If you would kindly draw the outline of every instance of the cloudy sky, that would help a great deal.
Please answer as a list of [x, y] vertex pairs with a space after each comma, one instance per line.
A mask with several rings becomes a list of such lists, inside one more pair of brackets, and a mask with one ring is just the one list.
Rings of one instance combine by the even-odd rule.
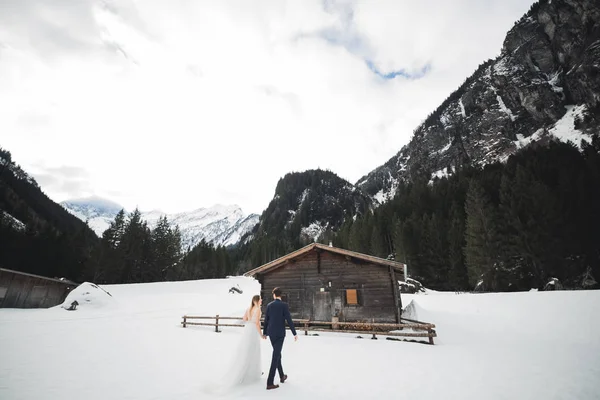
[[330, 169], [352, 183], [386, 161], [408, 142], [415, 127], [484, 60], [498, 55], [507, 30], [528, 10], [532, 0], [293, 0], [142, 0], [0, 0], [0, 146], [12, 152], [14, 160], [35, 177], [47, 194], [56, 201], [95, 195], [113, 200], [128, 208], [177, 212], [217, 204], [238, 204], [247, 212], [261, 212], [273, 196], [276, 183], [287, 172], [317, 168]]

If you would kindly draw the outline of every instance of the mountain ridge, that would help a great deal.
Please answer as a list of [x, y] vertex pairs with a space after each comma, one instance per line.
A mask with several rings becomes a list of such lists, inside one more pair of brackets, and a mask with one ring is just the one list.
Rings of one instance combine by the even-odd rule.
[[600, 69], [600, 6], [592, 0], [543, 0], [535, 4], [507, 33], [500, 55], [481, 64], [476, 71], [416, 128], [410, 142], [386, 162], [358, 180], [356, 184], [371, 196], [384, 201], [393, 197], [399, 182], [420, 179], [430, 180], [451, 173], [460, 165], [469, 164], [482, 165], [505, 160], [520, 149], [535, 142], [557, 139], [572, 142], [579, 147], [581, 139], [589, 143], [600, 122], [600, 80], [598, 76]]
[[[146, 220], [151, 228], [156, 225], [160, 217], [166, 216], [171, 224], [179, 226], [182, 236], [182, 249], [192, 248], [203, 240], [216, 246], [235, 246], [247, 231], [251, 230], [258, 221], [258, 215], [254, 214], [245, 215], [239, 205], [230, 205], [217, 204], [207, 208], [203, 207], [191, 211], [168, 214], [159, 210], [154, 210], [146, 212], [141, 212], [142, 219]], [[81, 199], [69, 200], [60, 203], [65, 209], [82, 220], [88, 222], [99, 237], [108, 228], [116, 215], [123, 207], [109, 200], [98, 197], [89, 197]]]

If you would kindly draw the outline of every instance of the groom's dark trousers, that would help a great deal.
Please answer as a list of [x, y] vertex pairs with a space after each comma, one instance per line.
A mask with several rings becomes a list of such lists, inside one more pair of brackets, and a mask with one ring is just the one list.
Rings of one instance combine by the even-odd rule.
[[267, 384], [273, 384], [276, 370], [279, 372], [280, 378], [284, 376], [281, 360], [281, 354], [285, 337], [270, 337], [270, 339], [273, 349], [272, 359], [268, 377]]
[[263, 331], [263, 334], [269, 336], [273, 347], [273, 352], [271, 365], [267, 381], [267, 385], [273, 385], [276, 369], [279, 373], [281, 379], [284, 375], [281, 360], [281, 353], [285, 337], [285, 325], [286, 321], [295, 337], [296, 333], [289, 310], [288, 305], [277, 298], [267, 306]]

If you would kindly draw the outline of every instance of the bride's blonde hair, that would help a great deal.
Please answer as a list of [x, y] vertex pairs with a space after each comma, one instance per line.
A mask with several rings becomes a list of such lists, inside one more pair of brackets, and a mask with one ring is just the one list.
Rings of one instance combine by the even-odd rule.
[[250, 309], [252, 309], [255, 305], [256, 304], [257, 306], [260, 299], [260, 295], [256, 295], [252, 297], [251, 305]]

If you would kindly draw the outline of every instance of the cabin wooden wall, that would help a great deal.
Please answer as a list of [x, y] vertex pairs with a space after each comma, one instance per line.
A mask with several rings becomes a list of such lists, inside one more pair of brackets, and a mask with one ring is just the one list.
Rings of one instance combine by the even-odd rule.
[[[398, 322], [400, 307], [399, 292], [393, 288], [398, 283], [393, 281], [388, 267], [373, 264], [326, 251], [316, 249], [289, 262], [283, 266], [267, 272], [257, 277], [262, 285], [263, 304], [265, 305], [272, 300], [272, 291], [274, 287], [281, 287], [293, 318], [321, 321], [331, 321], [332, 317], [337, 316], [341, 322], [384, 322], [393, 323]], [[357, 289], [360, 305], [346, 305], [346, 289]]]
[[69, 293], [76, 285], [69, 285], [69, 284], [34, 276], [21, 274], [5, 270], [0, 270], [0, 308], [47, 308], [61, 304]]

